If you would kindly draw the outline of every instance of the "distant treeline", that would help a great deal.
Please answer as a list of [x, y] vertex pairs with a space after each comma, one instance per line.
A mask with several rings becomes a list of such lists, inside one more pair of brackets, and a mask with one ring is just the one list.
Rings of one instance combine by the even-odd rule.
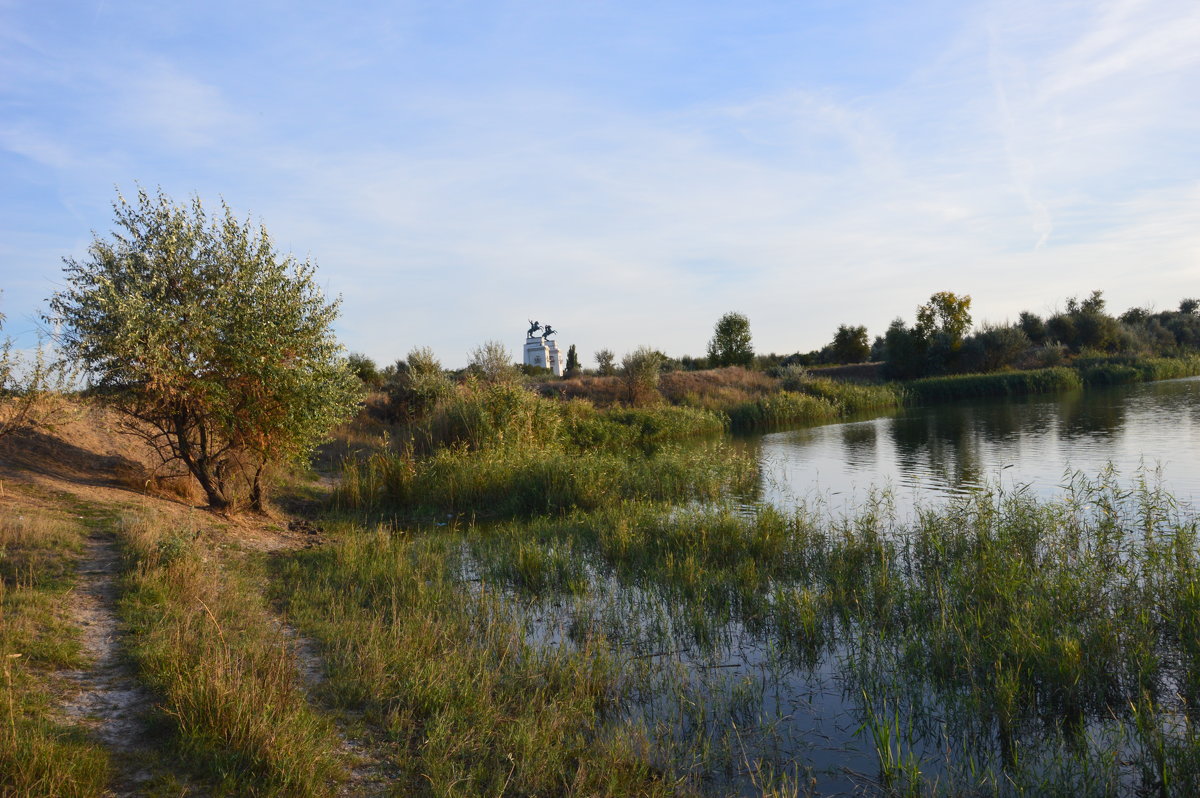
[[[917, 308], [913, 323], [898, 317], [872, 341], [865, 326], [839, 325], [830, 343], [818, 350], [787, 355], [753, 353], [747, 317], [728, 313], [718, 323], [706, 357], [674, 357], [645, 345], [619, 359], [608, 349], [595, 352], [596, 369], [583, 369], [575, 356], [565, 380], [592, 377], [624, 377], [631, 380], [630, 393], [638, 394], [638, 384], [655, 385], [651, 372], [666, 374], [735, 366], [783, 379], [796, 370], [873, 363], [852, 377], [861, 381], [888, 380], [909, 381], [954, 375], [1046, 370], [1073, 364], [1085, 384], [1129, 382], [1155, 378], [1136, 364], [1140, 361], [1187, 358], [1200, 353], [1200, 299], [1182, 299], [1175, 310], [1130, 309], [1116, 316], [1109, 313], [1101, 291], [1093, 291], [1086, 299], [1068, 298], [1063, 309], [1045, 317], [1023, 310], [1015, 323], [973, 325], [970, 296], [938, 291]], [[537, 382], [555, 382], [549, 371], [512, 363], [510, 353], [501, 342], [490, 341], [471, 352], [467, 368], [446, 373], [428, 348], [414, 349], [407, 358], [381, 369], [365, 355], [350, 355], [351, 366], [368, 385], [405, 394], [418, 405], [434, 401], [449, 388], [443, 377], [491, 381], [507, 374]], [[1064, 378], [1029, 375], [1006, 381], [1003, 393], [1041, 392], [1034, 387], [1048, 380], [1060, 384]]]

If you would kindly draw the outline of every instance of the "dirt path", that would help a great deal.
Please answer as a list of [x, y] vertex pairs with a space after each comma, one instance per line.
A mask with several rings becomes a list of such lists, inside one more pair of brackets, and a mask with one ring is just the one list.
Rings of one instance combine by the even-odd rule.
[[[339, 792], [340, 796], [367, 796], [374, 798], [393, 794], [394, 774], [386, 762], [386, 752], [381, 742], [373, 739], [370, 731], [363, 730], [353, 717], [343, 715], [333, 717], [341, 742], [342, 752], [349, 765], [349, 779]], [[324, 663], [316, 643], [303, 635], [292, 625], [280, 620], [281, 630], [291, 642], [296, 655], [299, 674], [311, 700], [321, 706], [320, 693], [326, 679]]]
[[65, 672], [65, 676], [79, 691], [62, 707], [65, 714], [73, 720], [92, 729], [99, 740], [111, 750], [117, 774], [113, 789], [117, 795], [139, 794], [138, 786], [153, 776], [145, 765], [154, 758], [146, 734], [144, 719], [152, 704], [151, 695], [136, 681], [131, 667], [123, 659], [119, 644], [119, 632], [115, 609], [117, 596], [116, 577], [119, 570], [119, 558], [114, 541], [109, 537], [93, 531], [87, 539], [72, 603], [72, 612], [83, 633], [83, 650], [93, 664], [89, 669]]

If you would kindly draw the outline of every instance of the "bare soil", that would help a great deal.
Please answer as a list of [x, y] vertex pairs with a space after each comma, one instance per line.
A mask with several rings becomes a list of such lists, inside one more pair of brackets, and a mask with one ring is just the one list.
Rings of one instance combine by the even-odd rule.
[[153, 773], [138, 766], [151, 759], [151, 748], [147, 739], [146, 718], [153, 706], [152, 696], [137, 682], [132, 669], [123, 656], [115, 607], [117, 595], [115, 575], [118, 571], [118, 555], [112, 538], [94, 534], [88, 538], [72, 600], [72, 612], [83, 633], [83, 647], [92, 664], [90, 668], [67, 672], [63, 675], [74, 687], [73, 696], [61, 707], [64, 714], [73, 721], [92, 729], [100, 741], [108, 747], [117, 766], [117, 777], [113, 789], [119, 795], [137, 794], [139, 785], [150, 779]]

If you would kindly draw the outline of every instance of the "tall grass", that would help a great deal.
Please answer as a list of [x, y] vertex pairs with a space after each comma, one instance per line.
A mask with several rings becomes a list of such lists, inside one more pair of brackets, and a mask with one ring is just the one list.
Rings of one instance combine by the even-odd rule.
[[408, 795], [676, 795], [687, 792], [651, 764], [636, 731], [610, 727], [604, 720], [619, 689], [617, 664], [605, 640], [582, 640], [576, 647], [541, 647], [526, 640], [523, 626], [502, 597], [483, 586], [474, 591], [460, 580], [453, 539], [396, 535], [381, 531], [350, 535], [336, 545], [298, 554], [283, 565], [276, 581], [291, 619], [323, 644], [334, 700], [347, 709], [361, 712], [393, 741], [397, 793]]
[[18, 509], [9, 504], [0, 516], [0, 680], [0, 795], [104, 796], [110, 774], [109, 754], [82, 729], [59, 718], [54, 708], [59, 687], [53, 671], [86, 666], [77, 629], [69, 620], [68, 602], [81, 541], [79, 525], [28, 509]]
[[783, 391], [762, 396], [754, 400], [737, 405], [728, 409], [731, 430], [742, 432], [767, 430], [790, 425], [825, 423], [842, 417], [837, 405], [825, 398], [794, 392]]
[[1143, 478], [1130, 489], [1108, 473], [1096, 481], [1077, 477], [1063, 500], [1041, 502], [1019, 492], [981, 492], [901, 523], [890, 516], [885, 502], [842, 520], [822, 520], [802, 511], [789, 516], [765, 507], [751, 517], [727, 509], [669, 510], [633, 503], [563, 519], [501, 525], [473, 539], [472, 549], [485, 578], [543, 598], [560, 592], [576, 597], [613, 589], [594, 575], [612, 572], [626, 588], [661, 593], [674, 620], [617, 616], [610, 634], [624, 637], [636, 629], [672, 628], [687, 635], [655, 644], [660, 649], [720, 646], [730, 622], [754, 632], [766, 648], [799, 668], [839, 667], [849, 693], [863, 692], [861, 733], [885, 735], [879, 757], [890, 756], [890, 778], [925, 793], [934, 782], [911, 782], [927, 768], [935, 781], [954, 769], [945, 760], [928, 769], [918, 758], [947, 747], [940, 734], [952, 734], [954, 758], [977, 769], [950, 774], [969, 791], [1013, 784], [1034, 793], [1069, 791], [1082, 784], [1108, 790], [1133, 783], [1145, 794], [1194, 794], [1200, 787], [1200, 735], [1193, 732], [1200, 695], [1200, 521]]
[[724, 490], [749, 490], [758, 480], [757, 462], [721, 443], [707, 446], [686, 448], [664, 447], [648, 457], [601, 451], [577, 453], [561, 449], [508, 448], [474, 452], [463, 449], [441, 450], [426, 458], [415, 458], [410, 455], [385, 453], [344, 465], [342, 480], [332, 499], [334, 508], [350, 511], [390, 511], [414, 514], [467, 512], [487, 517], [524, 516], [578, 509], [594, 509], [619, 499], [640, 497], [664, 500], [716, 499]]
[[1095, 357], [1079, 358], [1073, 363], [1087, 385], [1113, 385], [1181, 378], [1200, 374], [1200, 356], [1193, 355], [1176, 358]]
[[1008, 397], [1070, 390], [1082, 387], [1083, 383], [1077, 371], [1066, 367], [1053, 368], [979, 375], [960, 375], [928, 378], [911, 381], [904, 384], [904, 389], [913, 400], [919, 403], [943, 402], [969, 398]]
[[189, 530], [166, 528], [151, 518], [127, 518], [119, 530], [127, 561], [119, 612], [128, 629], [129, 648], [142, 680], [161, 696], [163, 712], [173, 728], [172, 747], [200, 773], [216, 782], [222, 791], [260, 795], [331, 795], [342, 773], [338, 740], [329, 722], [310, 707], [301, 686], [291, 646], [273, 620], [250, 574], [230, 554], [214, 556], [216, 549]]
[[920, 403], [932, 403], [974, 398], [1007, 397], [1072, 390], [1087, 386], [1116, 385], [1200, 375], [1200, 356], [1173, 358], [1107, 357], [1077, 358], [1070, 366], [986, 374], [972, 374], [927, 378], [904, 383], [903, 388], [913, 400]]

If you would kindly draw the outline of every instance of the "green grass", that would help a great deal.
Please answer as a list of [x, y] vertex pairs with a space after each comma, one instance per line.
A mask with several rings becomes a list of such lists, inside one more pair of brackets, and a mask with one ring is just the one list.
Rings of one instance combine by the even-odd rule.
[[796, 392], [781, 391], [738, 404], [728, 409], [731, 429], [738, 432], [763, 431], [788, 426], [827, 423], [841, 418], [842, 414], [837, 405], [825, 398]]
[[49, 513], [9, 507], [0, 518], [0, 679], [0, 795], [104, 796], [111, 771], [108, 754], [84, 729], [63, 720], [56, 709], [60, 688], [53, 673], [60, 669], [85, 667], [78, 630], [71, 620], [68, 602], [81, 545], [81, 531], [77, 523]]
[[[470, 537], [473, 558], [487, 583], [504, 585], [551, 607], [564, 595], [594, 618], [610, 618], [601, 631], [615, 639], [665, 630], [648, 648], [710, 650], [722, 660], [729, 623], [751, 631], [785, 668], [811, 668], [835, 658], [849, 693], [862, 692], [860, 732], [874, 742], [885, 777], [901, 792], [928, 792], [937, 778], [952, 779], [969, 792], [1016, 784], [1029, 793], [1110, 790], [1133, 779], [1145, 793], [1189, 795], [1200, 789], [1200, 737], [1193, 729], [1200, 698], [1200, 563], [1196, 518], [1151, 485], [1123, 488], [1110, 474], [1097, 481], [1077, 479], [1070, 497], [1043, 503], [1021, 494], [980, 493], [900, 525], [879, 505], [837, 522], [763, 508], [750, 518], [731, 509], [672, 510], [642, 503], [611, 506], [594, 513], [495, 526]], [[922, 762], [918, 752], [945, 748], [940, 733], [950, 734], [966, 771], [945, 772], [946, 761]], [[660, 602], [616, 600], [613, 610], [603, 609], [614, 587], [596, 574], [614, 577], [621, 590], [662, 597]], [[1111, 743], [1089, 743], [1086, 735], [1099, 733]]]
[[676, 795], [684, 792], [647, 759], [644, 741], [636, 729], [610, 726], [605, 718], [620, 690], [617, 661], [606, 640], [585, 638], [572, 647], [540, 646], [526, 639], [524, 627], [504, 597], [482, 584], [474, 587], [459, 577], [458, 546], [452, 538], [394, 534], [381, 530], [348, 534], [339, 544], [299, 554], [282, 565], [276, 581], [290, 617], [301, 629], [321, 642], [330, 672], [329, 689], [342, 708], [360, 712], [393, 743], [396, 795]]
[[1073, 390], [1083, 387], [1114, 385], [1179, 378], [1200, 374], [1200, 356], [1173, 358], [1143, 358], [1117, 356], [1078, 358], [1071, 365], [1044, 369], [983, 374], [969, 374], [919, 379], [903, 383], [903, 389], [914, 402], [925, 404], [975, 398], [1008, 397]]
[[253, 795], [331, 795], [344, 774], [339, 757], [339, 741], [329, 721], [309, 706], [300, 682], [291, 645], [271, 616], [254, 575], [254, 561], [221, 549], [215, 540], [202, 538], [190, 530], [171, 528], [150, 517], [126, 518], [117, 529], [127, 562], [118, 612], [128, 628], [127, 643], [141, 680], [160, 696], [164, 719], [171, 731], [167, 747], [199, 774], [215, 783], [219, 792]]
[[925, 404], [973, 398], [1008, 397], [1073, 390], [1082, 387], [1083, 381], [1075, 369], [1064, 367], [1056, 367], [1044, 369], [1006, 372], [980, 375], [974, 374], [927, 378], [904, 383], [904, 390], [916, 403]]
[[593, 509], [628, 497], [680, 501], [716, 498], [728, 489], [749, 489], [758, 481], [757, 463], [718, 441], [708, 446], [681, 448], [662, 446], [653, 455], [615, 453], [602, 450], [580, 453], [557, 449], [501, 448], [480, 452], [465, 450], [441, 450], [426, 458], [380, 453], [366, 460], [344, 464], [343, 479], [333, 497], [334, 508], [354, 512], [390, 512], [421, 517], [434, 513], [470, 513], [487, 517], [527, 516], [578, 509]]

